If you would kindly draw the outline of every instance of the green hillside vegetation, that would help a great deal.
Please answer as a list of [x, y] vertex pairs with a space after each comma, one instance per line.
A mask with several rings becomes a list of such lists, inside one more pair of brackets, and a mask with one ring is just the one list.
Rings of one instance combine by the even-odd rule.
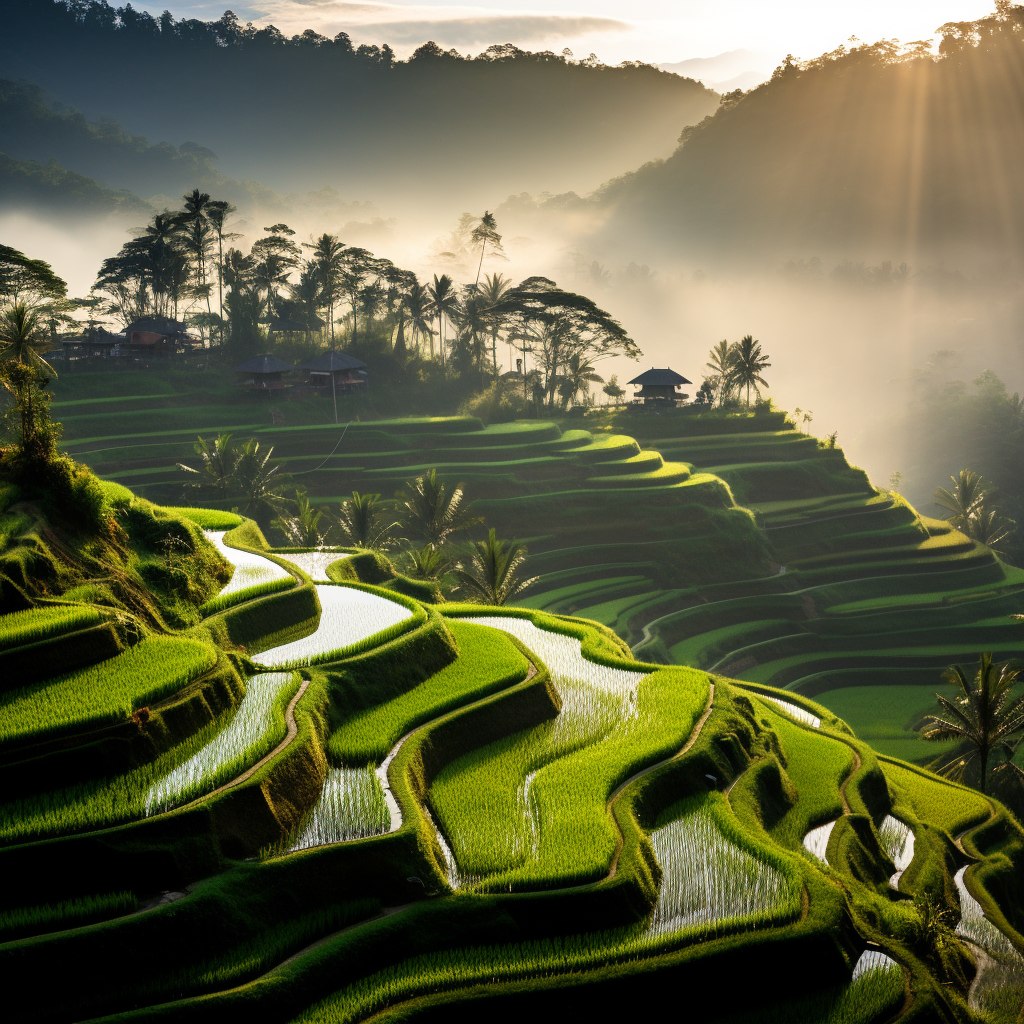
[[[49, 722], [22, 716], [32, 746], [0, 745], [0, 861], [13, 885], [0, 915], [0, 963], [27, 986], [40, 987], [59, 963], [62, 983], [24, 1009], [26, 1021], [94, 1018], [212, 1021], [249, 1014], [267, 1020], [338, 1021], [532, 1014], [542, 1020], [625, 1012], [639, 997], [665, 1001], [683, 989], [732, 990], [707, 1019], [870, 1023], [882, 1019], [1013, 1022], [1021, 997], [1023, 831], [999, 802], [896, 759], [881, 757], [828, 708], [796, 693], [745, 683], [705, 669], [636, 661], [615, 633], [595, 621], [537, 610], [420, 602], [337, 571], [351, 556], [338, 549], [329, 573], [343, 582], [310, 582], [302, 551], [273, 550], [253, 521], [205, 509], [163, 509], [118, 487], [117, 508], [137, 509], [127, 535], [137, 539], [146, 516], [187, 532], [210, 583], [169, 626], [156, 627], [159, 593], [133, 647], [110, 662], [138, 656], [150, 688], [177, 675], [174, 692], [110, 691], [109, 723], [97, 731], [89, 717], [84, 674], [49, 673], [38, 684], [76, 710], [57, 737]], [[110, 604], [78, 598], [64, 616], [59, 595], [25, 594], [29, 608], [3, 608], [0, 629], [13, 645], [105, 622]], [[246, 589], [231, 607], [202, 615], [230, 574], [258, 560], [291, 567], [294, 587], [268, 594]], [[378, 433], [447, 445], [451, 438], [499, 437], [465, 421], [405, 422]], [[302, 636], [311, 656], [297, 671], [265, 672], [256, 663]], [[401, 630], [379, 627], [381, 602], [405, 616]], [[71, 541], [66, 524], [37, 519], [36, 531]], [[346, 621], [327, 614], [341, 597], [354, 610]], [[750, 524], [748, 512], [720, 503], [716, 511]], [[31, 689], [7, 689], [6, 700], [28, 702]], [[799, 986], [775, 983], [798, 963]], [[686, 480], [642, 490], [687, 492]]]
[[17, 159], [0, 151], [0, 209], [11, 210], [40, 209], [55, 213], [83, 216], [118, 214], [145, 216], [151, 212], [151, 206], [126, 189], [105, 187], [93, 178], [69, 169], [52, 158], [43, 163], [25, 159]]
[[[542, 223], [563, 218], [570, 233], [580, 221], [602, 223], [600, 241], [635, 237], [665, 253], [731, 261], [792, 258], [793, 253], [847, 261], [835, 274], [888, 284], [899, 280], [901, 260], [948, 261], [959, 253], [978, 251], [1017, 258], [1024, 238], [1024, 206], [1000, 187], [1021, 161], [1021, 108], [1009, 99], [1021, 89], [1024, 7], [1005, 3], [987, 17], [942, 25], [937, 54], [928, 41], [852, 44], [808, 61], [788, 57], [763, 86], [723, 96], [715, 114], [682, 131], [676, 153], [609, 182], [585, 200], [573, 194], [510, 203], [498, 212], [510, 217], [515, 207]], [[856, 262], [883, 251], [893, 263], [867, 271]]]
[[[473, 59], [424, 41], [408, 60], [398, 60], [388, 45], [354, 45], [344, 31], [329, 39], [312, 30], [288, 39], [273, 24], [259, 29], [228, 12], [214, 21], [151, 15], [127, 5], [26, 0], [8, 13], [0, 49], [8, 78], [35, 83], [62, 102], [127, 125], [142, 125], [152, 139], [192, 139], [218, 152], [226, 167], [246, 167], [246, 176], [285, 182], [288, 189], [303, 192], [330, 184], [348, 194], [405, 193], [414, 182], [461, 204], [484, 202], [533, 182], [539, 164], [567, 187], [580, 170], [596, 182], [667, 151], [682, 125], [695, 123], [713, 110], [718, 96], [698, 83], [640, 63], [608, 68], [592, 57], [576, 60], [548, 51], [533, 54], [506, 43], [492, 46]], [[57, 159], [105, 181], [109, 159], [82, 130], [62, 135], [63, 156], [38, 155], [49, 125], [30, 117], [20, 157]], [[118, 185], [141, 189], [143, 182], [168, 181], [189, 155], [160, 162], [158, 154], [115, 139], [126, 160]], [[167, 90], [159, 75], [138, 75], [131, 89], [124, 88], [123, 67], [174, 66], [175, 89]], [[195, 148], [197, 173], [209, 173], [203, 148]], [[214, 112], [211, 96], [231, 110], [230, 118]], [[193, 178], [167, 192], [170, 196], [196, 184]], [[594, 145], [597, 139], [615, 139], [613, 146]], [[255, 143], [270, 136], [274, 146]]]

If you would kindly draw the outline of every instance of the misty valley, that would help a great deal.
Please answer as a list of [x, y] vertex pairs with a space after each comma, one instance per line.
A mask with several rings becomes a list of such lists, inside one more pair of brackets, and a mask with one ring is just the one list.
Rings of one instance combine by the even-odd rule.
[[[768, 56], [770, 39], [707, 3], [680, 10], [583, 0], [565, 11], [277, 1], [213, 15], [207, 5], [115, 6], [105, 0], [25, 0], [6, 6], [0, 42], [0, 772], [0, 957], [13, 1021], [356, 1021], [612, 1018], [664, 1003], [706, 1024], [1024, 1024], [1024, 200], [1024, 6], [941, 0], [966, 18], [932, 25], [938, 5], [917, 11], [921, 40], [850, 38], [864, 12], [778, 10], [780, 39], [831, 18], [837, 45], [811, 58]], [[734, 46], [712, 58], [696, 42], [658, 65], [650, 39], [699, 33], [694, 11]], [[615, 39], [632, 56], [615, 64], [570, 48]]]

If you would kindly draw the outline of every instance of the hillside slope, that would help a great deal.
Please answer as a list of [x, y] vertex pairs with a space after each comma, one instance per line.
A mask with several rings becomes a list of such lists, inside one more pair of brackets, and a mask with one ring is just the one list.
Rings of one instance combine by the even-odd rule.
[[779, 412], [737, 417], [689, 410], [676, 417], [622, 414], [612, 429], [593, 432], [536, 420], [484, 427], [472, 418], [352, 422], [339, 446], [340, 427], [323, 423], [272, 425], [265, 407], [220, 392], [167, 398], [122, 396], [115, 402], [85, 399], [57, 404], [69, 450], [99, 472], [160, 501], [181, 501], [183, 476], [175, 463], [190, 460], [195, 435], [227, 431], [274, 446], [274, 459], [307, 488], [314, 502], [334, 505], [355, 490], [392, 496], [410, 477], [435, 467], [442, 479], [463, 483], [490, 527], [529, 544], [531, 572], [542, 578], [522, 603], [545, 611], [593, 618], [618, 631], [646, 661], [678, 663], [800, 692], [853, 717], [880, 750], [911, 760], [932, 760], [940, 751], [916, 732], [940, 685], [941, 671], [951, 663], [971, 664], [984, 649], [1004, 658], [1024, 656], [1024, 624], [1009, 617], [1024, 605], [1024, 571], [1004, 564], [986, 548], [917, 511], [897, 495], [877, 490], [841, 453], [798, 431]]
[[1004, 17], [946, 26], [938, 58], [886, 42], [839, 51], [802, 63], [790, 61], [777, 70], [771, 81], [745, 94], [729, 94], [713, 117], [685, 131], [677, 152], [606, 185], [588, 201], [556, 198], [547, 203], [553, 217], [568, 203], [570, 213], [590, 213], [605, 239], [634, 244], [645, 260], [655, 254], [760, 262], [766, 257], [909, 261], [915, 268], [937, 260], [966, 271], [1020, 258], [1024, 247], [1024, 203], [1012, 184], [1024, 155], [1024, 32], [1024, 7], [1010, 7]]
[[[9, 9], [0, 51], [7, 77], [31, 81], [92, 117], [114, 117], [132, 133], [176, 141], [195, 140], [219, 153], [226, 173], [256, 178], [279, 190], [305, 191], [329, 184], [349, 195], [380, 201], [411, 193], [469, 206], [522, 190], [586, 188], [670, 150], [682, 126], [694, 123], [713, 109], [717, 96], [694, 82], [648, 67], [591, 67], [548, 54], [528, 54], [508, 46], [471, 61], [427, 45], [411, 61], [396, 61], [388, 48], [352, 47], [344, 33], [334, 42], [310, 33], [289, 41], [275, 29], [249, 30], [227, 15], [215, 23], [160, 17], [95, 2], [72, 4], [46, 0], [27, 0]], [[173, 67], [173, 89], [164, 74], [147, 71]], [[125, 89], [126, 68], [138, 69]]]
[[[593, 622], [527, 610], [429, 603], [359, 582], [348, 551], [270, 550], [255, 524], [230, 514], [175, 508], [155, 515], [203, 527], [209, 557], [218, 552], [234, 569], [220, 596], [204, 606], [203, 628], [230, 648], [245, 678], [196, 702], [189, 682], [177, 693], [177, 713], [132, 703], [120, 710], [121, 757], [100, 759], [81, 711], [82, 677], [49, 676], [40, 687], [7, 686], [0, 735], [0, 866], [14, 879], [0, 917], [0, 965], [34, 990], [60, 969], [61, 983], [22, 1009], [26, 1022], [95, 1018], [204, 1022], [239, 1017], [317, 1022], [420, 1018], [464, 1021], [527, 1014], [540, 1021], [626, 1013], [641, 1000], [668, 1001], [682, 990], [707, 990], [708, 1022], [950, 1020], [1011, 1024], [1020, 1000], [1021, 911], [1016, 882], [1024, 863], [1024, 832], [998, 802], [876, 754], [843, 721], [804, 698], [689, 669], [636, 662], [615, 634]], [[183, 653], [166, 651], [146, 667], [102, 661], [86, 671], [129, 685], [184, 665]], [[69, 715], [59, 745], [18, 747], [11, 734], [38, 741], [49, 726], [38, 714], [42, 689]], [[29, 619], [41, 624], [48, 606], [0, 616], [0, 651], [18, 652]], [[798, 963], [799, 983], [777, 984]]]

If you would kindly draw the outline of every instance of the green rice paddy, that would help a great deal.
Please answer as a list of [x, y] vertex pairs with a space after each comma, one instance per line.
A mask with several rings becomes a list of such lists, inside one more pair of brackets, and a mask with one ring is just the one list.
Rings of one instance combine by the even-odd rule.
[[[916, 726], [932, 705], [944, 664], [1022, 648], [1020, 626], [1008, 618], [1024, 574], [868, 484], [862, 473], [771, 415], [630, 421], [605, 434], [538, 421], [484, 426], [471, 417], [354, 422], [350, 445], [305, 479], [314, 502], [329, 504], [348, 491], [397, 487], [418, 467], [439, 467], [446, 479], [471, 481], [480, 510], [503, 535], [526, 538], [540, 583], [516, 609], [434, 605], [365, 584], [312, 582], [235, 513], [175, 507], [174, 515], [212, 534], [237, 530], [221, 548], [236, 576], [198, 596], [184, 626], [130, 610], [134, 645], [90, 665], [0, 692], [0, 850], [11, 895], [0, 913], [0, 959], [19, 985], [48, 991], [24, 1019], [387, 1021], [423, 1015], [617, 1019], [644, 1003], [681, 1006], [698, 993], [727, 993], [704, 1016], [717, 1024], [798, 1020], [816, 1024], [876, 1024], [903, 1014], [908, 991], [918, 1020], [983, 1021], [970, 1005], [971, 964], [958, 973], [935, 966], [967, 953], [921, 919], [924, 897], [969, 920], [958, 933], [1005, 950], [1024, 949], [1015, 883], [1024, 869], [1024, 831], [999, 803], [881, 752], [924, 756]], [[188, 408], [147, 409], [143, 390], [119, 403], [70, 406], [67, 438], [108, 474], [132, 475], [146, 495], [173, 499], [161, 460], [187, 441]], [[77, 601], [0, 613], [1, 654], [105, 620], [99, 580], [84, 580]], [[340, 436], [334, 424], [270, 426], [250, 431], [287, 463], [318, 465]], [[831, 823], [827, 865], [806, 853], [806, 834]], [[280, 580], [242, 578], [273, 564]], [[888, 881], [898, 859], [899, 890]]]

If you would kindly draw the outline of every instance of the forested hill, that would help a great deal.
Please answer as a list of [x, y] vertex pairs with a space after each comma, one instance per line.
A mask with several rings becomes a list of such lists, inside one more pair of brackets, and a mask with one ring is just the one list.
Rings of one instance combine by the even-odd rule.
[[45, 162], [53, 159], [108, 186], [126, 188], [146, 197], [159, 193], [174, 195], [195, 187], [224, 194], [227, 184], [231, 201], [238, 201], [242, 187], [240, 182], [230, 182], [210, 164], [215, 155], [209, 150], [194, 143], [185, 143], [179, 147], [164, 143], [153, 145], [143, 136], [130, 134], [112, 118], [90, 123], [80, 111], [65, 105], [53, 108], [40, 86], [0, 79], [0, 138], [5, 151], [17, 158]]
[[716, 114], [686, 133], [674, 156], [610, 183], [591, 202], [611, 215], [609, 236], [659, 241], [668, 252], [716, 253], [733, 258], [770, 255], [928, 260], [987, 261], [1021, 255], [1024, 248], [1024, 192], [1018, 187], [1024, 159], [1024, 7], [1012, 7], [1002, 18], [945, 26], [939, 56], [884, 43], [831, 53], [803, 65], [789, 60], [768, 83], [746, 94], [726, 96]]
[[331, 41], [311, 32], [287, 40], [277, 29], [244, 27], [229, 13], [215, 23], [159, 17], [93, 0], [26, 0], [6, 6], [0, 54], [6, 77], [32, 82], [91, 117], [111, 116], [132, 132], [179, 143], [191, 139], [218, 152], [224, 173], [261, 179], [273, 187], [301, 191], [329, 184], [350, 195], [379, 200], [403, 190], [415, 201], [457, 195], [461, 204], [490, 201], [512, 191], [591, 187], [648, 159], [668, 155], [682, 127], [699, 121], [716, 106], [717, 96], [695, 82], [646, 66], [605, 67], [499, 45], [473, 60], [426, 43], [407, 61], [398, 61], [387, 47], [354, 46], [343, 33]]
[[92, 217], [98, 215], [126, 215], [132, 217], [149, 216], [153, 211], [148, 204], [128, 190], [106, 188], [92, 178], [73, 172], [52, 159], [44, 163], [28, 160], [18, 160], [0, 151], [0, 212], [32, 210], [62, 217]]

